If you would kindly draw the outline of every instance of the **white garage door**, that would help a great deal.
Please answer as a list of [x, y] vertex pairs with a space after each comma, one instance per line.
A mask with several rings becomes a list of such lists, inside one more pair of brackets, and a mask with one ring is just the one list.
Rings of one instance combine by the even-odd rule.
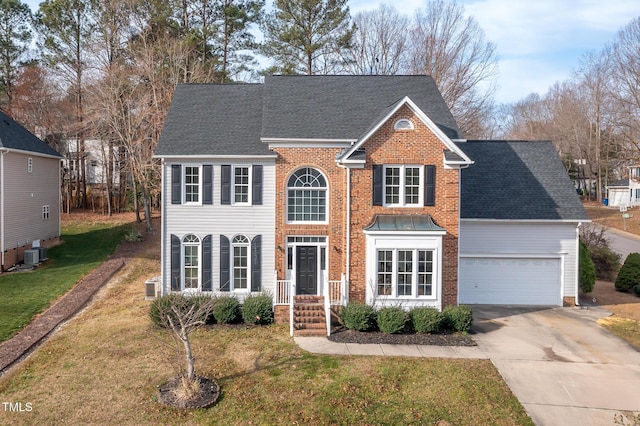
[[543, 305], [562, 305], [560, 273], [560, 259], [514, 258], [472, 258], [462, 257], [460, 267], [460, 303], [469, 304]]

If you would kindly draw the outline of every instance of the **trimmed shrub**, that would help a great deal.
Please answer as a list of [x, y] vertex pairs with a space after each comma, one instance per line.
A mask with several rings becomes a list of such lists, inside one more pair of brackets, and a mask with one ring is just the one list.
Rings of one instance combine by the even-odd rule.
[[636, 284], [632, 289], [633, 293], [637, 296], [640, 297], [640, 284]]
[[594, 263], [591, 258], [585, 244], [581, 240], [579, 243], [579, 287], [582, 293], [591, 293], [594, 289], [596, 278], [596, 272]]
[[272, 296], [262, 293], [257, 295], [249, 295], [244, 301], [242, 308], [242, 315], [244, 323], [248, 324], [265, 325], [273, 322], [273, 317]]
[[469, 332], [471, 329], [473, 320], [471, 308], [465, 305], [461, 305], [457, 306], [448, 306], [444, 308], [443, 312], [445, 327], [450, 330], [456, 332]]
[[[203, 302], [211, 300], [209, 296], [203, 294], [191, 295], [187, 295], [179, 293], [170, 293], [163, 296], [152, 301], [149, 313], [150, 318], [154, 324], [160, 327], [165, 327], [164, 319], [160, 317], [160, 312], [167, 312], [171, 313], [171, 318], [174, 322], [178, 320], [171, 311], [171, 306], [181, 307], [185, 306], [187, 310], [192, 305], [198, 305]], [[215, 320], [211, 314], [206, 321], [208, 323], [213, 323]]]
[[429, 307], [420, 307], [412, 309], [409, 315], [415, 331], [419, 333], [437, 333], [441, 331], [444, 319], [443, 314], [437, 309]]
[[405, 310], [399, 307], [386, 307], [379, 310], [377, 314], [377, 324], [380, 331], [390, 334], [395, 334], [404, 331], [409, 323], [409, 315]]
[[213, 314], [216, 321], [221, 324], [228, 324], [237, 322], [240, 317], [240, 306], [239, 302], [235, 297], [229, 296], [223, 296], [218, 299], [215, 304], [213, 310]]
[[343, 325], [348, 329], [358, 331], [369, 331], [374, 328], [376, 321], [376, 313], [373, 307], [365, 304], [354, 302], [350, 302], [340, 310], [340, 318]]
[[615, 288], [620, 291], [627, 291], [636, 285], [640, 283], [640, 253], [630, 253], [627, 257], [617, 276], [615, 283]]

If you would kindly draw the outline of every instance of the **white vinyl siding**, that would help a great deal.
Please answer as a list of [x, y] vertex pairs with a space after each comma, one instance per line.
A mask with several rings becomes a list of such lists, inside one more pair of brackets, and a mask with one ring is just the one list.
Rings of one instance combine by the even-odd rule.
[[[4, 168], [0, 178], [4, 180], [4, 232], [3, 236], [5, 250], [14, 248], [29, 244], [36, 240], [43, 240], [58, 237], [60, 229], [60, 159], [9, 152], [4, 154]], [[44, 205], [49, 205], [49, 216], [46, 220], [43, 215]], [[32, 159], [32, 172], [29, 174], [27, 166], [28, 158]]]
[[[577, 282], [577, 258], [576, 223], [553, 222], [549, 223], [470, 221], [462, 220], [460, 224], [459, 250], [460, 254], [459, 301], [466, 304], [465, 297], [472, 296], [473, 291], [480, 285], [485, 285], [495, 295], [481, 303], [500, 304], [562, 304], [562, 297], [575, 297]], [[539, 286], [539, 293], [548, 295], [535, 300], [525, 293], [532, 286]], [[513, 283], [513, 287], [505, 288], [508, 282]], [[510, 293], [516, 287], [515, 295]], [[494, 273], [493, 278], [487, 274]], [[518, 292], [521, 296], [518, 300]]]
[[[220, 268], [220, 234], [232, 239], [235, 235], [243, 234], [251, 241], [256, 235], [262, 235], [262, 289], [273, 292], [275, 263], [275, 159], [255, 159], [239, 160], [234, 158], [232, 164], [241, 166], [263, 165], [263, 204], [239, 209], [232, 204], [224, 205], [220, 202], [221, 184], [221, 165], [230, 163], [229, 159], [213, 160], [187, 161], [183, 159], [165, 159], [163, 170], [163, 218], [164, 223], [163, 240], [163, 256], [162, 271], [164, 292], [168, 292], [170, 287], [168, 279], [170, 275], [170, 235], [176, 235], [181, 239], [188, 234], [196, 234], [201, 240], [207, 235], [212, 235], [212, 287], [214, 292], [219, 290]], [[179, 164], [183, 167], [213, 164], [213, 201], [212, 205], [188, 206], [171, 203], [171, 164]]]

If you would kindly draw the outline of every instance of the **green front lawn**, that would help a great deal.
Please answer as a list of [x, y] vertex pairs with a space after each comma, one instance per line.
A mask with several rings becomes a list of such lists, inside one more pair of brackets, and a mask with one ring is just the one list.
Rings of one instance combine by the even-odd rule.
[[126, 225], [110, 223], [80, 223], [75, 222], [63, 223], [61, 237], [63, 244], [48, 250], [47, 256], [51, 259], [32, 272], [23, 272], [5, 273], [0, 276], [0, 292], [2, 299], [0, 306], [0, 342], [8, 339], [31, 321], [33, 317], [44, 310], [56, 299], [76, 284], [80, 279], [106, 259], [113, 252], [125, 233], [130, 227]]

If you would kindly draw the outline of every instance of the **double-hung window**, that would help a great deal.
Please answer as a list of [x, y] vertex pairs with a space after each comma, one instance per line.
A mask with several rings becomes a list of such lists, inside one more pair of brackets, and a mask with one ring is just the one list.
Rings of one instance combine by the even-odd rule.
[[377, 253], [377, 296], [407, 297], [434, 296], [434, 251], [425, 249], [379, 249]]
[[195, 204], [200, 203], [200, 167], [196, 166], [184, 166], [184, 187], [185, 205], [190, 203]]
[[384, 204], [387, 206], [421, 206], [423, 193], [423, 166], [401, 165], [386, 165], [384, 168]]
[[251, 166], [233, 166], [233, 188], [234, 199], [233, 204], [251, 204]]

